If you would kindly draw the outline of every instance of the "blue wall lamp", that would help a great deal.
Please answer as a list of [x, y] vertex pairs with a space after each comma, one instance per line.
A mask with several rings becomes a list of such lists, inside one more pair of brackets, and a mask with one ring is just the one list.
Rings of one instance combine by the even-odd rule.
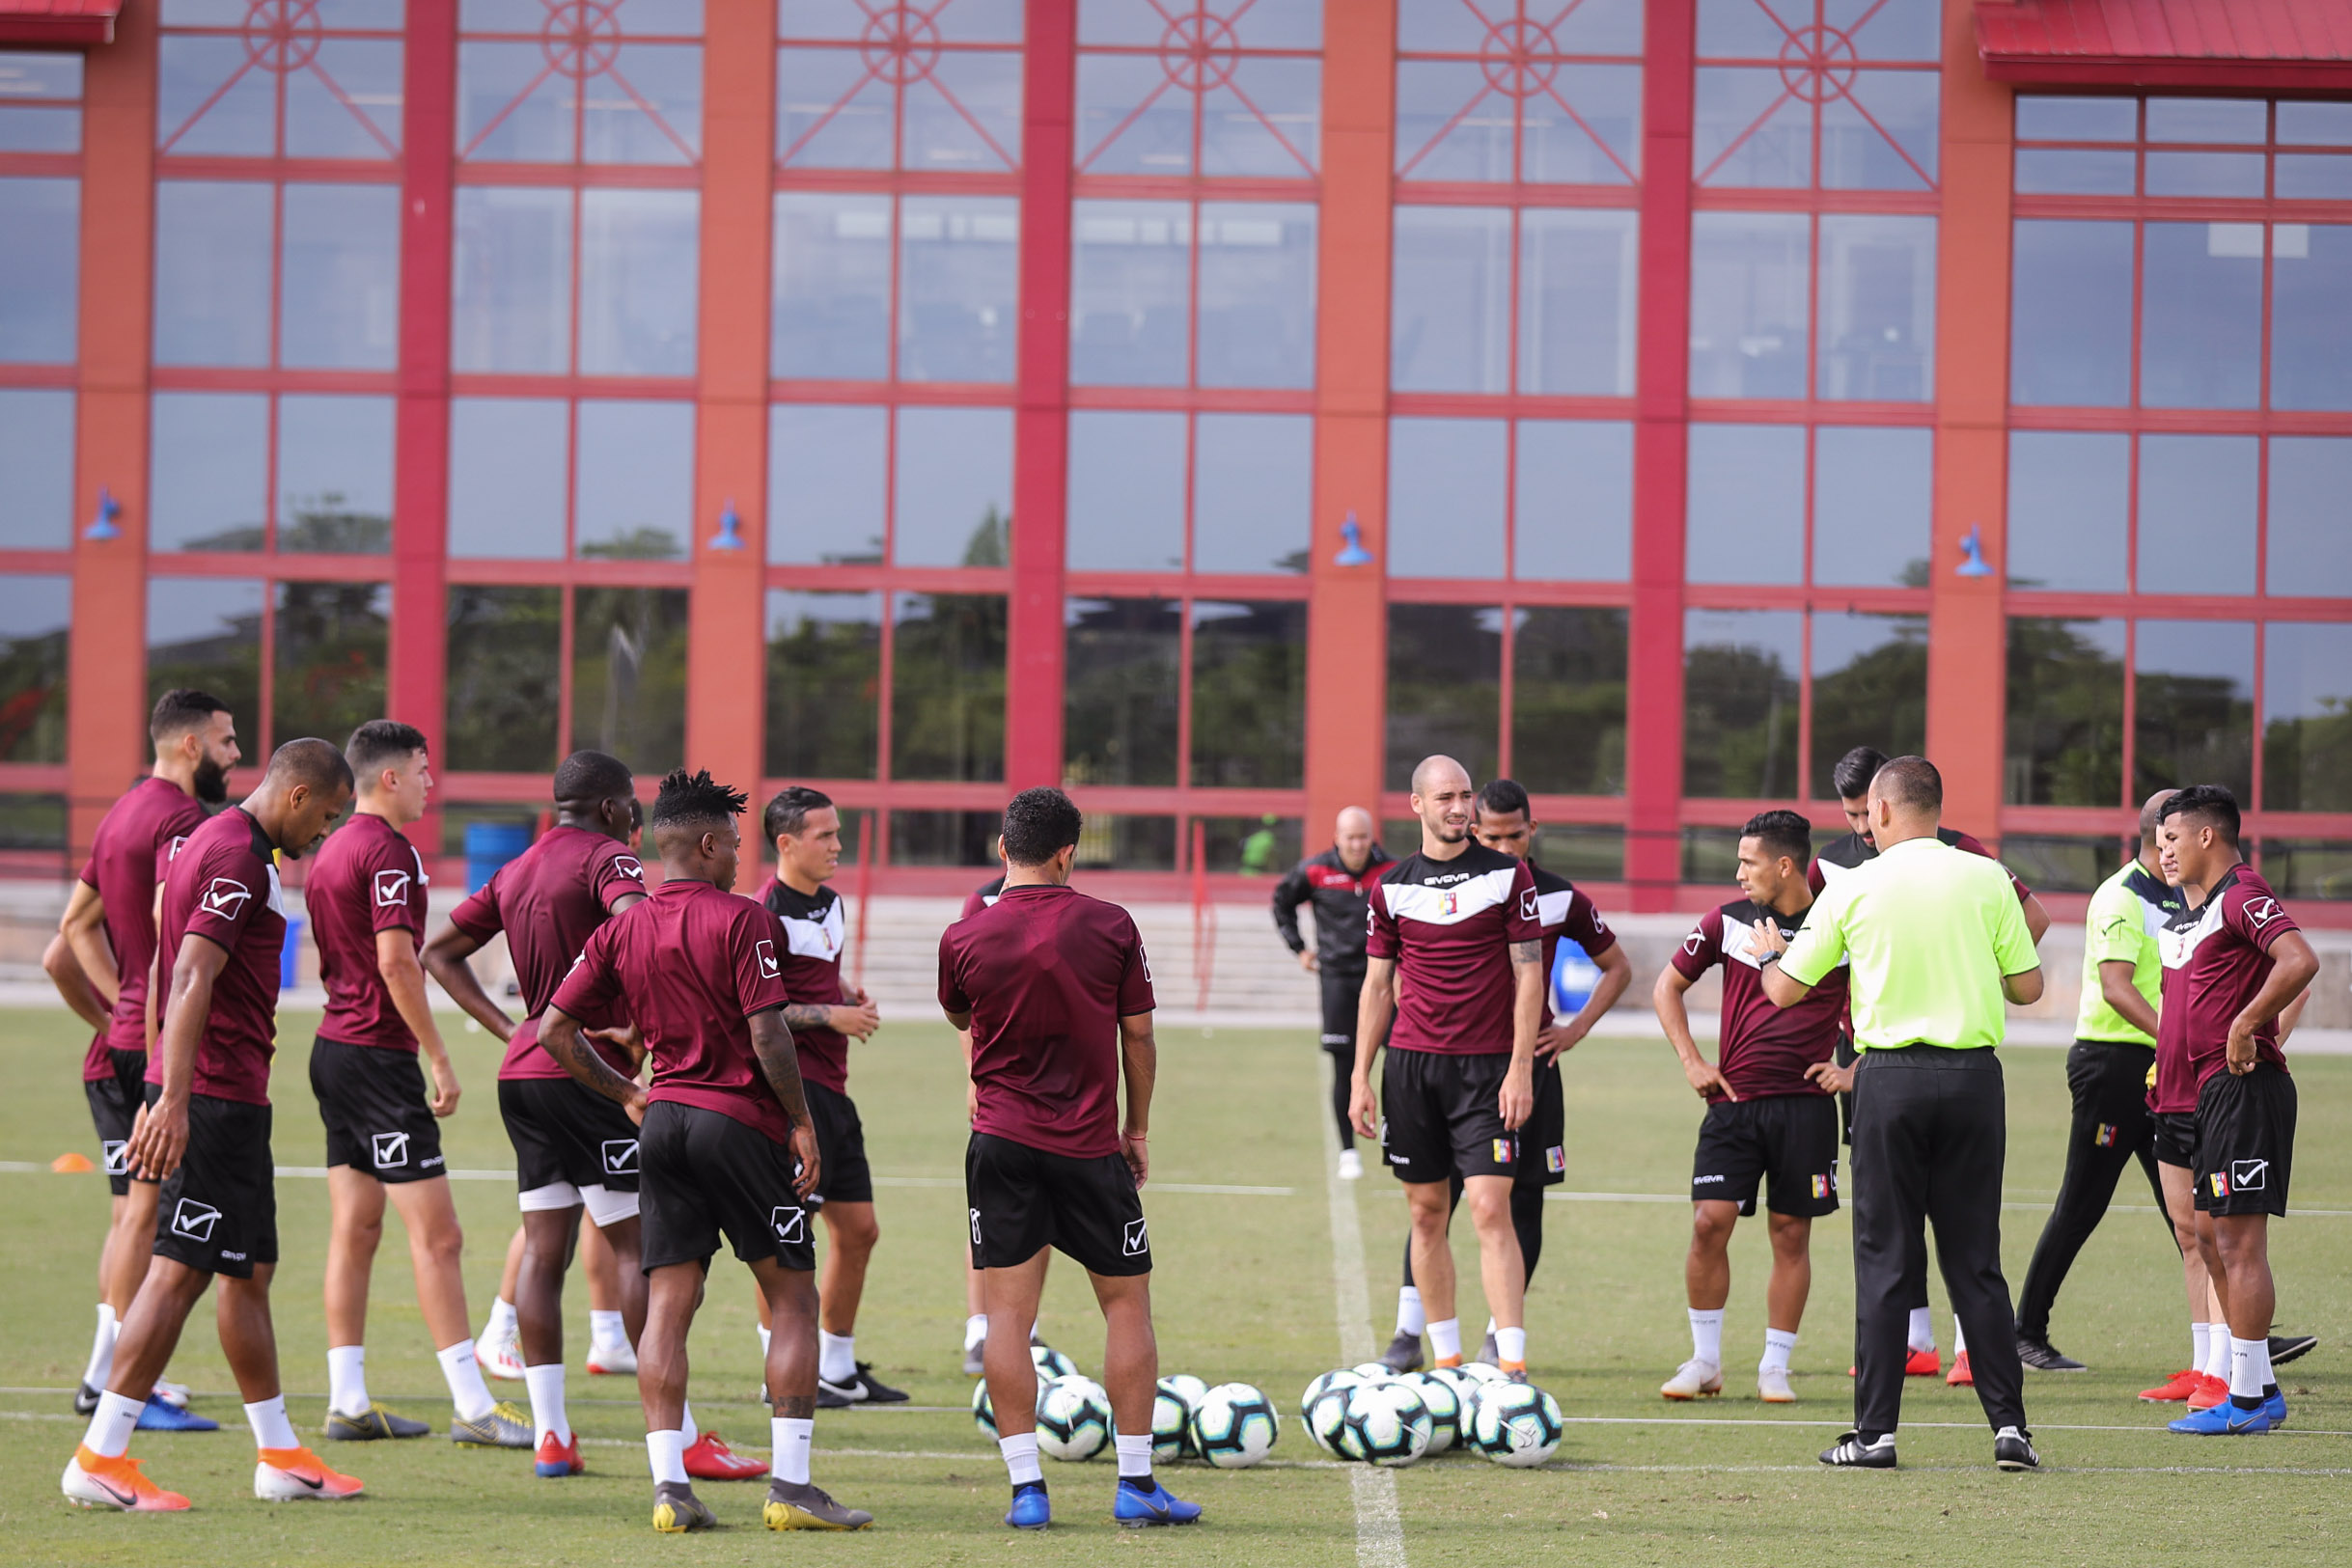
[[1371, 564], [1376, 558], [1363, 544], [1360, 525], [1354, 513], [1349, 510], [1342, 525], [1342, 545], [1334, 558], [1334, 564], [1341, 566], [1358, 566]]
[[1972, 524], [1971, 531], [1960, 540], [1962, 559], [1955, 568], [1956, 575], [1965, 578], [1982, 578], [1994, 576], [1994, 568], [1984, 560], [1979, 525]]
[[93, 541], [114, 540], [121, 537], [122, 531], [116, 520], [122, 512], [121, 505], [112, 497], [109, 488], [101, 486], [96, 515], [85, 531], [84, 538]]
[[708, 547], [713, 550], [741, 551], [747, 547], [740, 532], [740, 519], [733, 500], [729, 498], [723, 507], [717, 534], [710, 539]]

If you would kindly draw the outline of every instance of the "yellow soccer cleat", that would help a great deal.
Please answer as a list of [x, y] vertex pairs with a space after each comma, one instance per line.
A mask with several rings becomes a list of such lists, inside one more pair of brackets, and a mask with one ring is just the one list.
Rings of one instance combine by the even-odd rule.
[[807, 1483], [791, 1483], [773, 1478], [763, 1507], [763, 1522], [770, 1530], [813, 1529], [841, 1531], [864, 1529], [872, 1524], [873, 1516], [867, 1511], [844, 1507], [821, 1489]]
[[655, 1501], [652, 1513], [652, 1527], [659, 1533], [684, 1533], [712, 1528], [718, 1524], [715, 1516], [693, 1493], [689, 1486], [674, 1483], [656, 1483]]

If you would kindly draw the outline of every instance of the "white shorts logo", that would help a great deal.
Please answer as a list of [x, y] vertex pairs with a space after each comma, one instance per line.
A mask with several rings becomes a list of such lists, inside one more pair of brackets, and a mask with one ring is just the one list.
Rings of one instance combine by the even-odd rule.
[[971, 1245], [976, 1248], [982, 1245], [982, 1237], [981, 1211], [976, 1208], [968, 1210], [969, 1215]]
[[805, 1213], [800, 1207], [776, 1206], [772, 1211], [771, 1224], [780, 1242], [797, 1243], [805, 1240]]
[[2268, 1163], [2267, 1159], [2233, 1160], [2230, 1174], [2230, 1186], [2233, 1193], [2263, 1191], [2266, 1187]]
[[779, 977], [780, 970], [772, 941], [761, 940], [757, 943], [757, 952], [761, 976], [764, 978]]
[[406, 1131], [379, 1132], [373, 1135], [374, 1165], [379, 1169], [404, 1168], [409, 1162], [408, 1148], [409, 1135]]
[[1123, 1255], [1132, 1257], [1146, 1254], [1148, 1251], [1147, 1222], [1141, 1218], [1125, 1224], [1122, 1241]]
[[395, 869], [382, 869], [374, 873], [374, 902], [379, 907], [403, 907], [407, 901], [411, 872]]
[[234, 879], [226, 877], [214, 877], [200, 900], [199, 912], [212, 915], [233, 922], [237, 919], [243, 904], [251, 895], [251, 890]]
[[218, 1209], [190, 1198], [182, 1197], [175, 1210], [171, 1226], [173, 1234], [203, 1244], [208, 1244], [216, 1223], [221, 1216]]
[[605, 1140], [601, 1145], [603, 1171], [608, 1174], [635, 1174], [639, 1169], [639, 1144], [637, 1140]]
[[127, 1155], [127, 1141], [101, 1140], [101, 1161], [103, 1172], [109, 1176], [128, 1175]]

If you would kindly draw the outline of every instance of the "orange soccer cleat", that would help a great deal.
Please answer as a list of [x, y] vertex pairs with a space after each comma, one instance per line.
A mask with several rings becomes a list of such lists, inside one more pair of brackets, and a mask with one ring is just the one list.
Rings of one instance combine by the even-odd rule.
[[2191, 1367], [2174, 1372], [2165, 1383], [2139, 1392], [2138, 1399], [2148, 1402], [2180, 1402], [2188, 1400], [2198, 1389], [2201, 1374], [2197, 1368]]
[[770, 1470], [766, 1463], [734, 1454], [715, 1433], [706, 1430], [683, 1452], [684, 1468], [690, 1478], [714, 1480], [753, 1480], [766, 1477]]
[[1946, 1379], [1947, 1385], [1954, 1387], [1973, 1387], [1974, 1381], [1968, 1353], [1964, 1348], [1957, 1355]]
[[186, 1497], [165, 1491], [139, 1472], [140, 1461], [125, 1456], [102, 1457], [82, 1444], [63, 1473], [61, 1488], [67, 1499], [84, 1507], [108, 1507], [123, 1511], [186, 1511], [192, 1506]]
[[254, 1485], [255, 1496], [262, 1500], [345, 1500], [361, 1495], [365, 1489], [358, 1479], [332, 1470], [306, 1447], [259, 1449]]
[[541, 1478], [557, 1478], [584, 1473], [587, 1467], [579, 1452], [578, 1437], [575, 1432], [567, 1442], [559, 1442], [550, 1430], [540, 1437], [535, 1459], [535, 1474]]
[[2198, 1389], [2187, 1398], [2188, 1409], [2193, 1412], [2206, 1410], [2227, 1402], [2229, 1395], [2228, 1383], [2216, 1375], [2200, 1373]]

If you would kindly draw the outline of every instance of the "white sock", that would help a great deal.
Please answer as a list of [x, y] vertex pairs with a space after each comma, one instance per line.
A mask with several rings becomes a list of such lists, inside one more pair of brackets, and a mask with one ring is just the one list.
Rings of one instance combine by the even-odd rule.
[[119, 1322], [112, 1307], [102, 1302], [97, 1306], [97, 1326], [90, 1359], [82, 1381], [85, 1386], [95, 1389], [103, 1389], [110, 1378], [114, 1350], [120, 1328]]
[[1396, 1333], [1419, 1337], [1426, 1330], [1427, 1322], [1421, 1296], [1416, 1286], [1406, 1285], [1399, 1288]]
[[2193, 1355], [2189, 1365], [2193, 1370], [2201, 1371], [2207, 1360], [2209, 1347], [2208, 1340], [2209, 1325], [2203, 1322], [2196, 1322], [2191, 1325], [2193, 1345]]
[[1926, 1306], [1910, 1310], [1907, 1344], [1911, 1351], [1924, 1351], [1937, 1349], [1933, 1334], [1931, 1311]]
[[689, 1447], [698, 1442], [701, 1434], [699, 1427], [692, 1414], [690, 1402], [681, 1402], [681, 1434], [684, 1444]]
[[458, 1418], [467, 1421], [477, 1420], [489, 1414], [496, 1403], [487, 1389], [478, 1362], [474, 1341], [469, 1337], [436, 1352]]
[[[983, 1312], [968, 1315], [964, 1335], [964, 1349], [968, 1352], [983, 1343], [986, 1335], [987, 1318]], [[762, 1331], [764, 1346], [766, 1331]]]
[[591, 1310], [590, 1314], [592, 1345], [596, 1350], [618, 1350], [628, 1346], [623, 1314], [619, 1311]]
[[480, 1337], [495, 1345], [506, 1342], [516, 1337], [518, 1331], [518, 1322], [515, 1306], [502, 1297], [495, 1298], [488, 1320]]
[[1522, 1328], [1496, 1328], [1491, 1331], [1496, 1340], [1498, 1357], [1501, 1362], [1508, 1364], [1524, 1364], [1526, 1358], [1527, 1332]]
[[366, 1415], [372, 1406], [364, 1371], [365, 1350], [363, 1345], [329, 1347], [327, 1354], [330, 1384], [329, 1408], [331, 1412], [354, 1417]]
[[1765, 1333], [1765, 1349], [1758, 1365], [1759, 1373], [1776, 1371], [1786, 1372], [1789, 1368], [1793, 1350], [1798, 1338], [1797, 1333], [1775, 1330], [1768, 1328]]
[[761, 1356], [763, 1367], [766, 1359], [769, 1355], [772, 1342], [772, 1331], [766, 1327], [761, 1327], [757, 1330], [761, 1345]]
[[1719, 1367], [1722, 1362], [1721, 1343], [1725, 1309], [1702, 1310], [1694, 1308], [1687, 1311], [1692, 1336], [1694, 1359]]
[[552, 1435], [560, 1444], [568, 1444], [572, 1435], [567, 1419], [565, 1389], [566, 1374], [564, 1365], [560, 1362], [525, 1367], [525, 1377], [536, 1433], [541, 1441]]
[[2244, 1399], [2260, 1400], [2267, 1379], [2267, 1340], [2246, 1340], [2237, 1338], [2233, 1333], [2228, 1339], [2230, 1360], [2229, 1389], [2233, 1400]]
[[1114, 1442], [1119, 1476], [1123, 1479], [1149, 1480], [1152, 1474], [1152, 1435], [1148, 1433], [1138, 1436], [1115, 1433]]
[[646, 1440], [651, 1478], [657, 1485], [667, 1483], [683, 1485], [688, 1483], [682, 1457], [685, 1444], [679, 1430], [648, 1431]]
[[84, 1439], [84, 1445], [102, 1457], [120, 1457], [125, 1454], [146, 1401], [107, 1391], [101, 1393]]
[[1966, 1354], [1967, 1347], [1963, 1326], [1955, 1313], [1954, 1322], [1954, 1358]]
[[1459, 1359], [1461, 1352], [1461, 1336], [1458, 1316], [1427, 1323], [1426, 1329], [1433, 1360], [1441, 1363]]
[[825, 1382], [844, 1387], [855, 1380], [854, 1335], [834, 1335], [819, 1329], [819, 1345], [818, 1374]]
[[772, 1473], [775, 1478], [793, 1484], [809, 1485], [814, 1424], [813, 1417], [772, 1417]]
[[1031, 1483], [1043, 1483], [1036, 1433], [1032, 1432], [1003, 1437], [999, 1440], [1000, 1451], [1007, 1466], [1010, 1484], [1016, 1487]]
[[2208, 1326], [2208, 1352], [2202, 1370], [2208, 1375], [2227, 1382], [2231, 1374], [2230, 1335], [2225, 1323], [2217, 1322]]
[[245, 1404], [243, 1408], [258, 1447], [263, 1449], [289, 1449], [302, 1446], [287, 1414], [284, 1397], [282, 1393], [265, 1401]]

